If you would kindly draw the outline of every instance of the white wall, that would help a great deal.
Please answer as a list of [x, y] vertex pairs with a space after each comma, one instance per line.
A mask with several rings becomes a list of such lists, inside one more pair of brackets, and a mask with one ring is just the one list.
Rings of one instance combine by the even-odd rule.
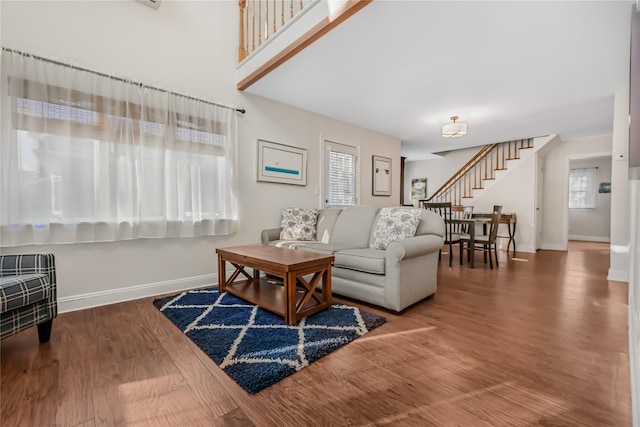
[[630, 232], [629, 175], [629, 87], [616, 91], [614, 103], [614, 118], [612, 144], [612, 182], [611, 205], [611, 217], [615, 219], [611, 224], [611, 230], [610, 241], [611, 245], [610, 258], [610, 266], [608, 276], [609, 280], [628, 281], [629, 267], [629, 236]]
[[[488, 190], [474, 201], [474, 212], [491, 212], [494, 205], [502, 205], [502, 213], [516, 213], [517, 217], [515, 241], [519, 252], [535, 252], [535, 199], [536, 167], [535, 156], [530, 156], [506, 177], [498, 181]], [[504, 236], [508, 235], [505, 224], [499, 228], [499, 235]], [[499, 247], [506, 249], [507, 239], [499, 239]]]
[[[508, 171], [496, 171], [496, 181], [486, 181], [484, 190], [474, 191], [474, 198], [462, 203], [474, 206], [474, 212], [480, 212], [491, 213], [493, 205], [501, 205], [503, 213], [515, 213], [517, 217], [515, 240], [518, 252], [535, 252], [535, 245], [536, 157], [533, 151], [524, 150], [521, 155], [522, 159], [507, 162]], [[410, 195], [411, 178], [428, 178], [428, 197], [432, 194], [479, 151], [481, 146], [448, 152], [444, 154], [443, 158], [412, 162], [408, 162], [405, 168], [405, 194]], [[534, 139], [535, 150], [544, 150], [549, 146], [555, 144], [558, 139], [555, 135], [544, 137]], [[499, 231], [499, 235], [508, 235], [506, 225], [502, 225]], [[500, 247], [506, 249], [507, 239], [499, 239]]]
[[596, 158], [570, 161], [570, 169], [590, 168], [596, 167], [596, 182], [595, 207], [587, 209], [569, 209], [568, 214], [568, 231], [570, 240], [579, 240], [609, 242], [610, 238], [611, 204], [611, 193], [598, 193], [599, 184], [605, 182], [611, 183], [611, 174], [612, 158], [610, 156]]
[[542, 249], [567, 250], [568, 224], [568, 199], [567, 201], [569, 165], [571, 159], [577, 159], [587, 157], [611, 155], [611, 136], [600, 136], [588, 138], [564, 141], [557, 144], [544, 155], [544, 178], [543, 185], [544, 189], [543, 202], [544, 209], [542, 216]]
[[[0, 36], [2, 46], [71, 63], [117, 76], [127, 77], [150, 85], [216, 102], [244, 107], [248, 113], [239, 117], [239, 231], [236, 235], [201, 238], [138, 240], [109, 243], [58, 245], [2, 249], [2, 253], [50, 251], [56, 255], [59, 299], [63, 310], [206, 284], [216, 279], [215, 247], [259, 242], [260, 230], [278, 225], [280, 208], [284, 206], [321, 206], [315, 190], [320, 187], [320, 136], [330, 137], [335, 141], [361, 145], [361, 203], [379, 206], [397, 205], [399, 201], [400, 144], [399, 140], [305, 111], [237, 91], [236, 84], [238, 7], [235, 1], [164, 1], [157, 10], [134, 1], [70, 2], [46, 1], [4, 1], [0, 2]], [[306, 148], [308, 152], [307, 187], [256, 182], [256, 142], [258, 138]], [[375, 197], [371, 195], [371, 158], [373, 154], [392, 158], [392, 197]]]
[[407, 204], [412, 203], [411, 198], [411, 180], [415, 178], [427, 178], [427, 197], [429, 197], [439, 189], [452, 175], [469, 161], [482, 147], [473, 147], [468, 149], [455, 150], [441, 154], [442, 158], [418, 161], [407, 161], [405, 164], [405, 178], [404, 199]]

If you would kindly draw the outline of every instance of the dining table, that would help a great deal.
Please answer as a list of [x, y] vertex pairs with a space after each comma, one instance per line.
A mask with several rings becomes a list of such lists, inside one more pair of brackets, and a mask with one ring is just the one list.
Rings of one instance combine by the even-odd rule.
[[[516, 224], [516, 213], [501, 213], [500, 218], [499, 224], [504, 224], [507, 226], [508, 236], [498, 235], [498, 238], [508, 238], [507, 249], [507, 254], [511, 245], [513, 245], [513, 256], [516, 256], [516, 244], [515, 240]], [[472, 219], [489, 219], [488, 223], [490, 223], [490, 219], [492, 217], [492, 213], [472, 213]], [[485, 225], [485, 229], [484, 233], [486, 234], [486, 222]]]
[[475, 234], [477, 225], [485, 225], [491, 222], [490, 218], [477, 217], [479, 218], [452, 218], [446, 221], [453, 225], [455, 224], [467, 226], [467, 229], [469, 237], [469, 246], [468, 259], [470, 267], [473, 268], [475, 267], [475, 257], [473, 253], [475, 246]]

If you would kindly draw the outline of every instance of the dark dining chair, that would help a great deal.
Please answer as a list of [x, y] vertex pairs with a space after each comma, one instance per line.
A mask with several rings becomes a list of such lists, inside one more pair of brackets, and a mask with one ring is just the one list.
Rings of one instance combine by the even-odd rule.
[[[460, 240], [458, 234], [453, 232], [452, 213], [452, 206], [451, 202], [429, 202], [421, 201], [421, 207], [434, 212], [441, 216], [445, 223], [445, 245], [449, 245], [449, 267], [452, 267], [452, 256], [453, 258], [452, 248], [454, 244], [459, 244]], [[438, 258], [441, 259], [441, 250]]]
[[460, 243], [462, 250], [466, 244], [468, 253], [468, 257], [474, 256], [476, 250], [482, 250], [484, 253], [484, 262], [487, 263], [487, 256], [489, 260], [490, 268], [493, 269], [493, 262], [492, 258], [495, 258], [496, 268], [499, 264], [497, 250], [497, 234], [501, 216], [502, 206], [498, 205], [494, 205], [490, 225], [489, 233], [485, 235], [476, 235], [475, 237], [474, 248], [470, 247], [470, 241], [467, 236], [463, 235], [460, 236]]

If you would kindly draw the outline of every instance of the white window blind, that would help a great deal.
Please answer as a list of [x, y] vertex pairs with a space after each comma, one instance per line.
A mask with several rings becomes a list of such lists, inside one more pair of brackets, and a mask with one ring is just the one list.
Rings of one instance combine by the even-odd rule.
[[326, 203], [327, 207], [340, 207], [353, 206], [357, 203], [356, 184], [357, 150], [355, 147], [332, 143], [327, 145], [326, 170], [327, 177], [326, 186]]
[[578, 169], [573, 169], [570, 171], [569, 182], [569, 209], [576, 209], [595, 208], [596, 180], [596, 168], [582, 168]]

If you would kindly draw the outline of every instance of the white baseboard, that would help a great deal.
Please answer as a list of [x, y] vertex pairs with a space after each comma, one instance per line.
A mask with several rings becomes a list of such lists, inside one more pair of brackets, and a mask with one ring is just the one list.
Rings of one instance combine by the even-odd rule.
[[567, 247], [561, 244], [548, 244], [542, 243], [540, 249], [545, 250], [552, 250], [563, 251], [567, 251]]
[[211, 274], [153, 283], [91, 293], [58, 298], [58, 309], [59, 313], [63, 313], [127, 301], [168, 293], [177, 292], [217, 284], [218, 282], [218, 274]]
[[629, 280], [629, 272], [626, 270], [616, 269], [612, 269], [610, 268], [608, 272], [607, 280], [617, 281], [624, 282], [628, 282]]
[[609, 243], [611, 238], [607, 237], [596, 236], [578, 235], [569, 235], [568, 238], [570, 240], [584, 241], [597, 242], [604, 242]]
[[[526, 253], [536, 253], [535, 247], [531, 246], [517, 246], [516, 256], [517, 258], [517, 254], [521, 252]], [[513, 249], [511, 246], [509, 253], [512, 254], [513, 254]]]

